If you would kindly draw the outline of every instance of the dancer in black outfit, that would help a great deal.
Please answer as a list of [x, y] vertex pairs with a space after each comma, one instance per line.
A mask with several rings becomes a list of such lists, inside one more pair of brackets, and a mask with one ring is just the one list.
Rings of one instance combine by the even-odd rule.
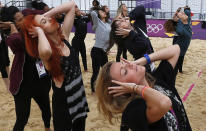
[[191, 38], [192, 38], [191, 17], [191, 13], [190, 8], [186, 6], [185, 8], [184, 6], [184, 11], [182, 10], [181, 12], [182, 7], [178, 8], [178, 9], [175, 14], [174, 13], [173, 19], [166, 21], [164, 25], [165, 31], [169, 33], [175, 33], [175, 35], [173, 39], [173, 44], [177, 44], [179, 45], [181, 50], [179, 58], [174, 70], [175, 70], [175, 74], [176, 76], [178, 72], [182, 73], [182, 69], [183, 65], [184, 57], [190, 44]]
[[[122, 41], [118, 41], [121, 43], [117, 44], [118, 45], [117, 48], [116, 62], [120, 62], [121, 53], [123, 57], [125, 59], [127, 59], [127, 48], [126, 48], [124, 40], [122, 38]], [[121, 4], [118, 9], [117, 12], [117, 14], [115, 18], [123, 18], [128, 17], [128, 10], [126, 5], [125, 4]]]
[[[110, 48], [114, 43], [119, 44], [124, 40], [125, 45], [127, 49], [133, 56], [133, 57], [135, 60], [143, 56], [145, 55], [143, 54], [149, 54], [153, 52], [153, 48], [149, 39], [146, 33], [146, 25], [145, 14], [145, 10], [143, 6], [137, 6], [130, 14], [132, 20], [135, 20], [135, 22], [132, 26], [128, 18], [115, 19], [112, 24], [111, 26], [110, 41]], [[154, 70], [154, 63], [149, 64], [145, 65], [148, 72], [150, 72]]]
[[[46, 69], [50, 72], [52, 79], [53, 97], [52, 101], [53, 115], [53, 123], [55, 131], [85, 131], [85, 124], [87, 116], [87, 112], [89, 111], [84, 87], [78, 58], [76, 53], [73, 49], [68, 42], [70, 33], [73, 25], [75, 10], [75, 3], [72, 1], [63, 4], [54, 8], [46, 13], [42, 15], [31, 15], [24, 18], [22, 26], [22, 30], [25, 37], [25, 43], [28, 54], [36, 58], [40, 58], [43, 62]], [[54, 16], [59, 13], [66, 13], [62, 27], [55, 21]]]
[[7, 37], [5, 33], [2, 33], [5, 31], [1, 31], [3, 32], [0, 34], [1, 35], [1, 39], [2, 39], [0, 42], [0, 71], [4, 82], [7, 89], [9, 88], [9, 68], [10, 62], [8, 54], [8, 47], [6, 43], [5, 42], [5, 37]]
[[[30, 114], [31, 102], [32, 97], [36, 102], [40, 108], [42, 113], [42, 118], [44, 122], [45, 130], [46, 131], [50, 131], [50, 123], [51, 115], [50, 104], [49, 93], [51, 86], [51, 81], [49, 75], [47, 75], [40, 77], [38, 73], [36, 65], [38, 60], [33, 58], [29, 56], [25, 50], [24, 40], [23, 40], [22, 36], [17, 29], [20, 26], [19, 22], [21, 22], [24, 16], [23, 15], [18, 9], [17, 7], [11, 6], [7, 8], [5, 8], [4, 17], [11, 22], [7, 22], [1, 23], [10, 27], [11, 32], [7, 39], [6, 38], [6, 42], [14, 54], [15, 54], [11, 70], [10, 77], [10, 85], [9, 90], [12, 94], [14, 97], [15, 106], [16, 114], [16, 122], [14, 126], [13, 131], [23, 131], [25, 126], [27, 123]], [[39, 13], [40, 11], [29, 10], [34, 13]]]
[[176, 76], [179, 70], [180, 73], [184, 72], [182, 70], [183, 65], [184, 57], [190, 44], [190, 43], [192, 36], [192, 30], [191, 25], [192, 27], [191, 20], [191, 11], [189, 7], [185, 7], [184, 12], [177, 12], [176, 15], [177, 16], [179, 20], [177, 21], [176, 32], [178, 36], [175, 36], [173, 40], [173, 44], [179, 44], [180, 48], [181, 48], [181, 52], [176, 66], [175, 69], [175, 74]]
[[[141, 58], [133, 62], [130, 62], [125, 60], [121, 62], [109, 62], [105, 65], [101, 71], [97, 81], [97, 88], [96, 90], [98, 98], [98, 108], [101, 113], [112, 123], [114, 118], [118, 119], [117, 115], [120, 113], [122, 114], [121, 131], [129, 131], [129, 129], [133, 131], [192, 131], [184, 106], [178, 93], [175, 87], [175, 81], [174, 68], [180, 53], [180, 49], [179, 45], [173, 45], [166, 48], [150, 54], [149, 56]], [[162, 60], [159, 65], [157, 69], [153, 72], [153, 77], [149, 76], [145, 71], [144, 65], [149, 62], [157, 60]]]
[[80, 53], [82, 58], [82, 62], [84, 67], [84, 70], [87, 71], [87, 64], [86, 51], [85, 42], [84, 42], [87, 32], [87, 24], [90, 20], [88, 16], [89, 15], [87, 15], [83, 12], [80, 11], [78, 7], [76, 7], [76, 12], [75, 10], [76, 16], [74, 20], [75, 32], [74, 36], [72, 40], [72, 47], [74, 48], [78, 55], [79, 55], [79, 51]]
[[[6, 43], [5, 42], [6, 37], [9, 35], [9, 29], [6, 29], [9, 27], [4, 27], [1, 23], [0, 25], [0, 39], [1, 37], [0, 42], [0, 71], [4, 82], [7, 89], [8, 91], [9, 85], [9, 68], [10, 62], [8, 54], [8, 47]], [[2, 6], [0, 2], [0, 21], [5, 21], [5, 18], [2, 18], [3, 14], [1, 14], [5, 11], [2, 12], [1, 10], [3, 9], [4, 11], [3, 4]]]

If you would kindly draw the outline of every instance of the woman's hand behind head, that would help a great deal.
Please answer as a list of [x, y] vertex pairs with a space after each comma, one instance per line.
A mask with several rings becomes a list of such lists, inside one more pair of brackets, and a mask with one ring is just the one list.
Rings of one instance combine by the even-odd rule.
[[122, 38], [124, 38], [128, 36], [131, 30], [131, 29], [118, 28], [116, 32], [115, 30], [116, 35], [122, 36]]
[[44, 31], [39, 27], [33, 27], [29, 29], [28, 28], [29, 34], [30, 34], [32, 38], [34, 38], [38, 36], [38, 32], [40, 31]]
[[108, 87], [109, 92], [108, 93], [113, 95], [114, 97], [119, 96], [124, 94], [133, 93], [134, 93], [134, 87], [137, 85], [134, 83], [126, 83], [114, 80], [111, 81], [114, 83], [119, 85], [121, 86]]

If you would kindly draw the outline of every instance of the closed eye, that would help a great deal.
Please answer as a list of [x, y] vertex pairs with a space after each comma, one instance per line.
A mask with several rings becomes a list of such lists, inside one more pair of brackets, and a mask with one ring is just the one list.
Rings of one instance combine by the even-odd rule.
[[46, 19], [41, 19], [41, 23], [40, 21], [41, 24], [46, 24], [47, 20], [46, 22]]

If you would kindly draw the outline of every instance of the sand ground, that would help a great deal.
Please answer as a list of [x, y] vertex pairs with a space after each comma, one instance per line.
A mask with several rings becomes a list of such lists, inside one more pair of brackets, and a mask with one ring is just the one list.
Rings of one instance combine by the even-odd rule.
[[[192, 91], [188, 98], [184, 104], [192, 127], [193, 131], [206, 131], [206, 98], [205, 100], [206, 92], [206, 53], [206, 41], [202, 40], [192, 40], [189, 48], [185, 57], [183, 69], [183, 74], [178, 74], [176, 83], [176, 87], [181, 97], [183, 97], [191, 85], [196, 84]], [[82, 71], [83, 75], [83, 78], [85, 86], [87, 98], [89, 105], [90, 111], [88, 114], [86, 125], [86, 131], [119, 131], [119, 123], [114, 125], [110, 125], [107, 120], [105, 120], [103, 116], [99, 114], [96, 107], [97, 103], [97, 98], [91, 94], [90, 84], [90, 80], [92, 73], [90, 52], [92, 47], [94, 43], [94, 34], [88, 34], [85, 41], [87, 50], [88, 70], [87, 72]], [[14, 103], [13, 96], [8, 93], [3, 82], [2, 78], [0, 78], [0, 131], [12, 131], [13, 126], [15, 122], [16, 115], [15, 114], [15, 107]], [[30, 117], [28, 123], [25, 128], [25, 131], [43, 131], [44, 129], [43, 123], [41, 117], [41, 113], [39, 108], [36, 103], [32, 99], [32, 103]], [[172, 44], [172, 38], [150, 38], [155, 51], [168, 46]], [[112, 53], [109, 54], [109, 60], [115, 60], [116, 54], [116, 47], [112, 47]], [[13, 55], [10, 50], [10, 60], [13, 61]], [[130, 60], [132, 60], [132, 56], [128, 54]], [[198, 76], [199, 72], [202, 72], [199, 78]], [[72, 33], [70, 38], [74, 37]], [[51, 127], [53, 130], [52, 124], [51, 120]], [[52, 95], [52, 89], [50, 93]]]

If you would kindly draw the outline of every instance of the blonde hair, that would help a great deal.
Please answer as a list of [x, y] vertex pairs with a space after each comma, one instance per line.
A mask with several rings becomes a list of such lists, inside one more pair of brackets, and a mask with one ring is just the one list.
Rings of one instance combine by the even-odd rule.
[[128, 16], [124, 16], [122, 7], [124, 7], [122, 6], [127, 4], [122, 3], [118, 8], [116, 17], [114, 18], [117, 18], [121, 13], [121, 16], [126, 17]]
[[[127, 94], [116, 97], [114, 97], [110, 94], [107, 92], [109, 92], [108, 87], [114, 86], [118, 86], [117, 85], [111, 82], [112, 78], [110, 74], [110, 69], [113, 63], [112, 61], [105, 64], [99, 73], [98, 80], [97, 78], [96, 85], [96, 92], [98, 100], [98, 105], [97, 105], [99, 112], [103, 114], [105, 117], [105, 118], [109, 120], [110, 124], [113, 124], [112, 118], [115, 118], [116, 121], [118, 121], [119, 117], [117, 117], [119, 113], [122, 113], [125, 109], [128, 103], [136, 98], [139, 98], [139, 96], [135, 94]], [[146, 73], [146, 76], [145, 76], [150, 86], [152, 86], [154, 82], [154, 81], [153, 77], [152, 77]], [[152, 80], [153, 82], [151, 82]]]
[[115, 62], [107, 62], [109, 63], [105, 64], [99, 73], [99, 75], [96, 84], [96, 92], [98, 99], [98, 110], [102, 113], [103, 113], [106, 119], [108, 119], [111, 124], [113, 124], [112, 119], [112, 118], [116, 118], [116, 120], [118, 120], [118, 116], [117, 118], [116, 115], [123, 112], [126, 106], [131, 100], [135, 98], [135, 96], [133, 95], [128, 94], [126, 95], [122, 95], [117, 97], [113, 97], [112, 95], [108, 93], [108, 87], [113, 86], [118, 86], [111, 82], [112, 79], [110, 75], [110, 69], [111, 65]]

